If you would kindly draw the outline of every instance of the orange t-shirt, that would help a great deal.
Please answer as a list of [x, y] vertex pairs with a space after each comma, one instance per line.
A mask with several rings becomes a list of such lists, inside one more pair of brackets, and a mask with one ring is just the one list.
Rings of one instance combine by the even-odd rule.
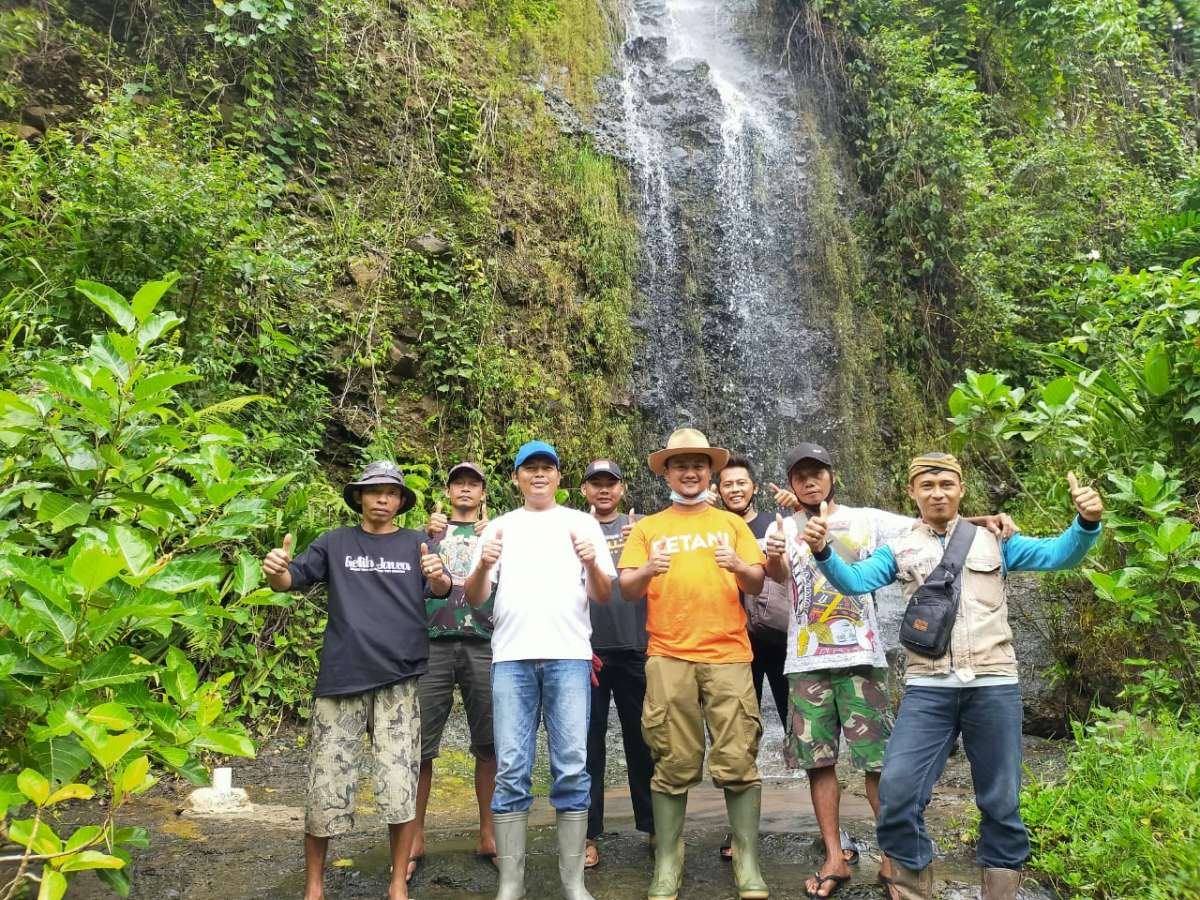
[[653, 547], [664, 546], [672, 556], [669, 571], [650, 580], [647, 596], [648, 655], [672, 657], [695, 662], [714, 663], [750, 662], [752, 655], [747, 633], [747, 624], [734, 574], [717, 566], [714, 549], [726, 541], [747, 564], [763, 564], [766, 558], [746, 523], [740, 516], [704, 505], [696, 510], [681, 511], [673, 507], [638, 520], [628, 538], [618, 564], [619, 569], [639, 568], [649, 560]]

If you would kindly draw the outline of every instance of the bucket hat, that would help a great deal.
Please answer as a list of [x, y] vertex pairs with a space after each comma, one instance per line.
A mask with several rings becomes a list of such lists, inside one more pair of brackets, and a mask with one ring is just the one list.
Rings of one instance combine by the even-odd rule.
[[343, 497], [348, 506], [357, 513], [361, 514], [362, 510], [360, 503], [354, 492], [368, 486], [384, 484], [398, 487], [402, 495], [401, 504], [397, 514], [401, 514], [412, 508], [416, 501], [416, 495], [405, 483], [403, 472], [391, 461], [376, 461], [367, 465], [358, 480], [346, 484], [343, 490]]
[[727, 462], [731, 453], [726, 449], [710, 446], [707, 437], [701, 432], [692, 428], [681, 428], [674, 431], [668, 439], [666, 447], [649, 455], [648, 460], [649, 468], [658, 475], [665, 474], [667, 461], [674, 456], [689, 454], [701, 454], [710, 457], [713, 469], [721, 469]]

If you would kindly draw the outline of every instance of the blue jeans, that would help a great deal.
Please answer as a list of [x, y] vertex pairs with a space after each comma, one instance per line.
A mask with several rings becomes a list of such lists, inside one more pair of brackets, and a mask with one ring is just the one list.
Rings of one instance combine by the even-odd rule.
[[547, 734], [552, 781], [549, 798], [551, 804], [557, 811], [581, 811], [589, 809], [590, 781], [586, 766], [586, 747], [591, 701], [590, 660], [546, 660], [499, 661], [492, 666], [493, 725], [497, 765], [496, 785], [491, 808], [496, 813], [524, 812], [532, 805], [531, 776], [535, 755], [538, 723], [544, 716]]
[[961, 732], [981, 815], [980, 832], [976, 856], [979, 865], [989, 868], [1019, 869], [1029, 856], [1029, 838], [1020, 817], [1019, 799], [1022, 767], [1022, 700], [1018, 684], [971, 688], [910, 687], [906, 690], [884, 758], [880, 789], [880, 810], [876, 834], [881, 851], [910, 870], [920, 871], [931, 863], [935, 851], [925, 826], [924, 812], [956, 738]]

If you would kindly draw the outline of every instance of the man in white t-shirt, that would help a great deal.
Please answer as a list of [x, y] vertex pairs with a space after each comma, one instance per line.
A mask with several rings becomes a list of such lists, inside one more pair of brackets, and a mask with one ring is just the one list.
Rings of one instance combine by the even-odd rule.
[[615, 571], [602, 529], [591, 515], [557, 505], [555, 497], [561, 478], [558, 455], [551, 444], [532, 440], [518, 449], [512, 478], [524, 498], [524, 506], [493, 520], [482, 533], [465, 586], [466, 599], [474, 608], [483, 605], [495, 585], [492, 645], [492, 695], [497, 774], [493, 799], [499, 884], [496, 900], [519, 900], [525, 896], [524, 881], [526, 828], [532, 799], [531, 778], [540, 710], [544, 716], [553, 778], [548, 800], [557, 812], [560, 875], [566, 900], [592, 900], [584, 884], [584, 857], [591, 782], [586, 768], [586, 743], [591, 694], [591, 626], [588, 602], [607, 603]]
[[[804, 515], [817, 515], [824, 503], [830, 545], [847, 563], [866, 559], [886, 541], [912, 531], [915, 519], [876, 509], [842, 506], [834, 501], [836, 478], [829, 452], [817, 444], [800, 444], [789, 452], [786, 462], [788, 483], [801, 508], [795, 517], [777, 521], [768, 534], [766, 550], [770, 578], [790, 586], [793, 612], [789, 625], [784, 670], [789, 680], [788, 721], [784, 752], [789, 765], [806, 769], [814, 808], [826, 854], [825, 864], [804, 885], [809, 897], [829, 897], [852, 876], [847, 863], [857, 860], [857, 850], [843, 848], [839, 821], [840, 787], [835, 770], [840, 739], [843, 735], [855, 764], [865, 772], [866, 797], [878, 818], [880, 773], [893, 719], [888, 686], [888, 667], [872, 595], [842, 595], [821, 574], [802, 535]], [[1006, 517], [980, 517], [974, 522], [996, 529], [1012, 524]], [[880, 866], [879, 880], [890, 890], [891, 862], [885, 855]]]

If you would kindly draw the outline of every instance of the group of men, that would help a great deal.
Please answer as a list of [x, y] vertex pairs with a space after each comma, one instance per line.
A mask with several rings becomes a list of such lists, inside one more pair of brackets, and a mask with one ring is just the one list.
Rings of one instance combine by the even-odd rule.
[[[819, 445], [800, 444], [785, 459], [787, 489], [772, 487], [776, 512], [757, 511], [754, 467], [685, 427], [647, 460], [670, 490], [670, 506], [650, 516], [623, 515], [624, 476], [613, 460], [591, 461], [580, 483], [588, 513], [557, 503], [563, 473], [557, 451], [544, 441], [529, 441], [515, 455], [511, 478], [524, 503], [490, 521], [486, 512], [487, 475], [473, 463], [461, 462], [447, 473], [448, 516], [438, 506], [423, 532], [400, 528], [393, 521], [417, 500], [397, 467], [375, 462], [343, 492], [361, 524], [326, 532], [292, 560], [290, 535], [263, 560], [268, 580], [279, 591], [329, 584], [329, 617], [311, 721], [311, 759], [305, 829], [306, 900], [321, 898], [328, 838], [352, 829], [358, 756], [365, 733], [373, 746], [375, 802], [390, 825], [393, 866], [389, 898], [408, 898], [407, 883], [425, 852], [423, 825], [440, 738], [458, 686], [469, 723], [480, 819], [478, 853], [498, 866], [498, 900], [525, 897], [525, 853], [537, 728], [545, 722], [564, 898], [590, 900], [583, 873], [599, 861], [609, 703], [620, 719], [636, 828], [648, 834], [655, 858], [648, 900], [677, 898], [684, 876], [683, 830], [688, 791], [702, 779], [707, 729], [709, 774], [725, 796], [733, 877], [740, 898], [769, 897], [757, 858], [762, 782], [756, 763], [762, 728], [758, 704], [766, 681], [786, 727], [785, 757], [806, 771], [827, 859], [804, 885], [807, 896], [828, 898], [849, 880], [858, 851], [838, 828], [839, 783], [834, 768], [842, 739], [865, 775], [882, 857], [879, 880], [887, 898], [931, 898], [933, 844], [922, 814], [957, 736], [962, 735], [982, 816], [977, 854], [985, 900], [1014, 900], [1029, 845], [1020, 817], [1021, 703], [1004, 592], [1007, 571], [1076, 566], [1096, 539], [1103, 505], [1096, 492], [1069, 479], [1077, 517], [1060, 537], [1040, 540], [1016, 535], [1006, 517], [963, 520], [958, 510], [966, 490], [959, 462], [947, 453], [913, 459], [907, 486], [919, 519], [837, 504], [833, 459]], [[957, 585], [959, 600], [949, 649], [936, 658], [908, 652], [905, 695], [893, 729], [886, 660], [871, 592], [896, 580], [910, 598], [937, 567], [956, 528], [973, 537]]]

